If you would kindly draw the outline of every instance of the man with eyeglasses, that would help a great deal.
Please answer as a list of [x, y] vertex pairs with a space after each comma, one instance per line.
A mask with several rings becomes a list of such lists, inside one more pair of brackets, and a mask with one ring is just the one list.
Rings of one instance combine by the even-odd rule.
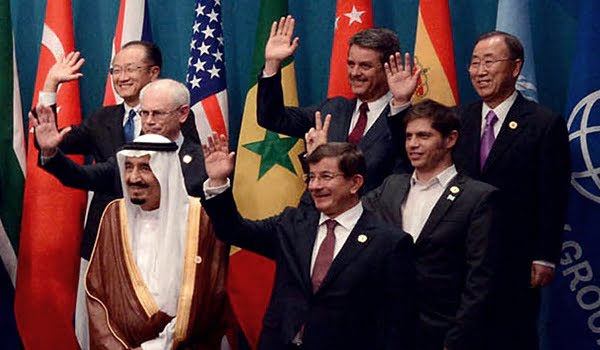
[[[202, 183], [207, 178], [204, 166], [203, 156], [199, 144], [190, 138], [184, 136], [181, 131], [181, 126], [189, 116], [190, 111], [189, 100], [189, 91], [182, 83], [169, 79], [158, 79], [145, 86], [140, 93], [140, 108], [138, 112], [141, 118], [142, 134], [158, 134], [166, 137], [177, 144], [179, 157], [187, 191], [190, 196], [199, 197], [203, 195]], [[118, 167], [114, 156], [109, 158], [106, 162], [82, 166], [75, 163], [65, 156], [59, 147], [63, 139], [71, 132], [71, 128], [66, 128], [59, 131], [56, 127], [53, 114], [48, 107], [40, 105], [36, 107], [37, 115], [34, 121], [41, 157], [41, 166], [67, 186], [94, 191], [116, 198], [122, 197], [123, 193], [118, 174]]]
[[[473, 178], [490, 184], [500, 189], [500, 207], [503, 212], [503, 251], [501, 274], [501, 289], [495, 299], [495, 321], [493, 342], [489, 345], [489, 349], [538, 349], [537, 329], [536, 324], [540, 302], [540, 289], [552, 281], [556, 264], [559, 260], [563, 227], [565, 220], [570, 173], [568, 132], [564, 121], [560, 116], [535, 102], [527, 100], [516, 89], [517, 80], [524, 62], [524, 48], [517, 38], [505, 32], [493, 31], [480, 36], [475, 44], [468, 69], [472, 85], [482, 100], [457, 107], [462, 122], [461, 137], [453, 154], [458, 170]], [[396, 133], [402, 131], [401, 118], [389, 120], [396, 124], [392, 129]]]
[[308, 189], [316, 205], [287, 208], [280, 214], [264, 220], [253, 221], [242, 218], [236, 208], [228, 176], [233, 172], [234, 154], [229, 152], [226, 137], [213, 134], [203, 146], [209, 179], [205, 183], [206, 199], [203, 204], [214, 225], [217, 236], [224, 241], [265, 256], [276, 263], [276, 273], [270, 302], [264, 318], [258, 349], [302, 349], [306, 350], [335, 349], [386, 349], [413, 350], [415, 313], [413, 244], [411, 238], [400, 229], [385, 225], [371, 212], [363, 208], [360, 198], [366, 172], [365, 158], [356, 146], [348, 143], [333, 143], [321, 145], [305, 159], [309, 166]]
[[356, 34], [350, 39], [347, 63], [347, 78], [355, 98], [333, 97], [316, 106], [301, 108], [284, 106], [280, 69], [281, 63], [293, 55], [298, 46], [299, 39], [293, 37], [295, 21], [290, 15], [272, 24], [271, 32], [265, 48], [265, 66], [258, 81], [257, 104], [257, 117], [259, 125], [269, 130], [300, 138], [311, 128], [315, 126], [315, 112], [332, 115], [330, 139], [335, 142], [349, 142], [357, 145], [365, 155], [367, 166], [366, 191], [377, 187], [385, 177], [393, 171], [405, 171], [403, 152], [395, 148], [392, 142], [386, 119], [389, 115], [395, 115], [408, 106], [408, 100], [398, 99], [405, 95], [403, 82], [406, 77], [414, 77], [414, 86], [419, 73], [407, 71], [402, 74], [386, 74], [385, 64], [402, 60], [399, 40], [396, 34], [390, 30], [382, 28], [367, 29]]
[[[73, 125], [70, 132], [64, 137], [59, 145], [60, 150], [66, 154], [80, 154], [91, 155], [96, 163], [102, 163], [113, 157], [122, 145], [140, 135], [142, 128], [140, 117], [136, 113], [140, 104], [140, 92], [142, 88], [159, 77], [162, 65], [162, 55], [159, 47], [152, 43], [143, 41], [132, 41], [127, 43], [116, 53], [109, 71], [114, 89], [123, 102], [115, 105], [106, 106], [94, 112], [79, 125]], [[59, 84], [78, 79], [83, 76], [79, 71], [85, 61], [78, 52], [71, 52], [57, 62], [49, 71], [39, 98], [39, 104], [54, 106], [56, 102], [56, 94]], [[82, 242], [82, 256], [85, 260], [90, 256], [101, 215], [105, 207], [114, 197], [95, 192], [88, 212], [84, 236]], [[182, 129], [185, 136], [193, 139], [199, 144], [199, 138], [192, 118], [188, 118]]]

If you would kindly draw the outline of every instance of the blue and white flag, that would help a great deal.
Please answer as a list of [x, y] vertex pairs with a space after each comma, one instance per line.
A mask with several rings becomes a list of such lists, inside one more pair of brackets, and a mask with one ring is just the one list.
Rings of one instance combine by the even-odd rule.
[[543, 300], [542, 350], [575, 350], [600, 349], [600, 138], [600, 39], [600, 22], [598, 18], [600, 11], [600, 1], [596, 0], [581, 0], [576, 46], [565, 114], [569, 131], [572, 169], [571, 188], [567, 221], [562, 248], [561, 259], [556, 271], [555, 281], [545, 292]]
[[497, 14], [496, 30], [503, 31], [514, 35], [520, 40], [523, 45], [525, 53], [525, 61], [520, 75], [517, 82], [516, 88], [527, 98], [537, 102], [537, 86], [535, 74], [535, 70], [533, 48], [529, 15], [529, 1], [523, 0], [499, 0]]

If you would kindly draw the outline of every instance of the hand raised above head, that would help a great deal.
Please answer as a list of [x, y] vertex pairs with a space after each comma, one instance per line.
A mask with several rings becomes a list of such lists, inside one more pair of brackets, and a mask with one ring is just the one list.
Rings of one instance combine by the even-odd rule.
[[416, 67], [411, 63], [410, 54], [406, 52], [403, 63], [400, 51], [389, 57], [389, 61], [384, 64], [388, 85], [389, 89], [393, 96], [393, 103], [398, 106], [410, 102], [412, 96], [416, 90], [419, 77], [421, 72], [420, 68]]
[[291, 57], [297, 48], [299, 41], [298, 36], [292, 39], [295, 23], [294, 19], [290, 14], [286, 17], [281, 17], [279, 21], [280, 22], [274, 21], [271, 27], [270, 35], [265, 47], [265, 73], [269, 75], [275, 74], [279, 70], [281, 62], [289, 57]]
[[64, 137], [71, 129], [71, 127], [67, 127], [59, 131], [56, 124], [55, 116], [52, 110], [49, 106], [39, 105], [35, 108], [37, 117], [30, 112], [29, 114], [29, 118], [35, 131], [35, 136], [43, 156], [51, 157], [56, 154], [58, 146], [62, 141]]
[[78, 71], [86, 60], [80, 57], [80, 52], [74, 51], [59, 59], [57, 61], [49, 70], [44, 84], [43, 91], [50, 92], [56, 92], [59, 84], [81, 78], [84, 75]]
[[321, 114], [318, 110], [315, 114], [315, 127], [311, 128], [305, 135], [305, 141], [307, 154], [309, 155], [320, 145], [327, 143], [328, 137], [328, 132], [331, 120], [331, 114], [327, 114], [323, 123], [322, 119]]
[[228, 176], [232, 173], [234, 166], [234, 162], [235, 152], [229, 152], [228, 141], [226, 135], [219, 135], [219, 137], [215, 131], [210, 135], [209, 135], [206, 143], [202, 144], [206, 171], [209, 177], [209, 185], [215, 187], [225, 184]]

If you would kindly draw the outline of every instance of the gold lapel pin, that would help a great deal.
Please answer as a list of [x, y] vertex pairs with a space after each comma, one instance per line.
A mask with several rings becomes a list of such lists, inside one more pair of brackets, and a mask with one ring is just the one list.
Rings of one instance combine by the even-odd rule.
[[368, 239], [366, 235], [362, 234], [361, 234], [357, 237], [357, 241], [361, 243], [365, 243], [367, 240]]
[[460, 192], [460, 188], [456, 186], [452, 186], [450, 189], [450, 191], [452, 194], [456, 194]]
[[195, 259], [194, 258], [196, 264], [200, 264], [202, 261], [202, 257], [200, 256], [196, 256]]
[[509, 128], [514, 130], [515, 129], [518, 127], [518, 123], [515, 121], [511, 121], [509, 124]]
[[185, 155], [183, 158], [183, 162], [187, 164], [188, 164], [192, 161], [192, 157], [189, 155]]

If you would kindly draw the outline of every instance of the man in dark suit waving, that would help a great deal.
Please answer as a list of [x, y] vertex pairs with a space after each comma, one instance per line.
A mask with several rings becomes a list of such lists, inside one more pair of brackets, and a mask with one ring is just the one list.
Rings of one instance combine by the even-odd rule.
[[271, 300], [264, 318], [259, 349], [411, 349], [414, 330], [414, 269], [411, 238], [399, 229], [386, 226], [362, 206], [359, 195], [364, 181], [365, 165], [363, 156], [354, 145], [343, 143], [326, 144], [316, 149], [307, 159], [310, 169], [307, 177], [308, 187], [316, 207], [288, 208], [275, 217], [259, 221], [244, 220], [238, 213], [227, 178], [233, 170], [233, 152], [229, 153], [225, 137], [218, 138], [214, 135], [204, 147], [206, 167], [209, 178], [205, 184], [206, 199], [204, 206], [214, 225], [218, 238], [275, 260], [276, 274]]
[[[302, 108], [284, 106], [280, 69], [281, 63], [293, 55], [298, 46], [298, 38], [293, 38], [295, 20], [289, 16], [273, 24], [265, 50], [265, 67], [258, 82], [257, 105], [257, 116], [259, 125], [269, 130], [300, 138], [311, 128], [315, 126], [315, 112], [332, 116], [329, 140], [335, 142], [349, 142], [357, 145], [365, 155], [368, 175], [365, 181], [365, 189], [370, 190], [378, 186], [384, 178], [395, 170], [404, 170], [402, 153], [397, 150], [392, 143], [386, 117], [398, 113], [408, 106], [409, 100], [403, 99], [415, 83], [420, 71], [401, 71], [394, 74], [386, 74], [385, 66], [401, 60], [399, 38], [391, 30], [380, 28], [364, 30], [354, 35], [350, 40], [350, 46], [346, 63], [349, 83], [356, 98], [334, 97], [317, 106]], [[407, 76], [415, 79], [408, 79], [409, 84], [405, 85]]]

